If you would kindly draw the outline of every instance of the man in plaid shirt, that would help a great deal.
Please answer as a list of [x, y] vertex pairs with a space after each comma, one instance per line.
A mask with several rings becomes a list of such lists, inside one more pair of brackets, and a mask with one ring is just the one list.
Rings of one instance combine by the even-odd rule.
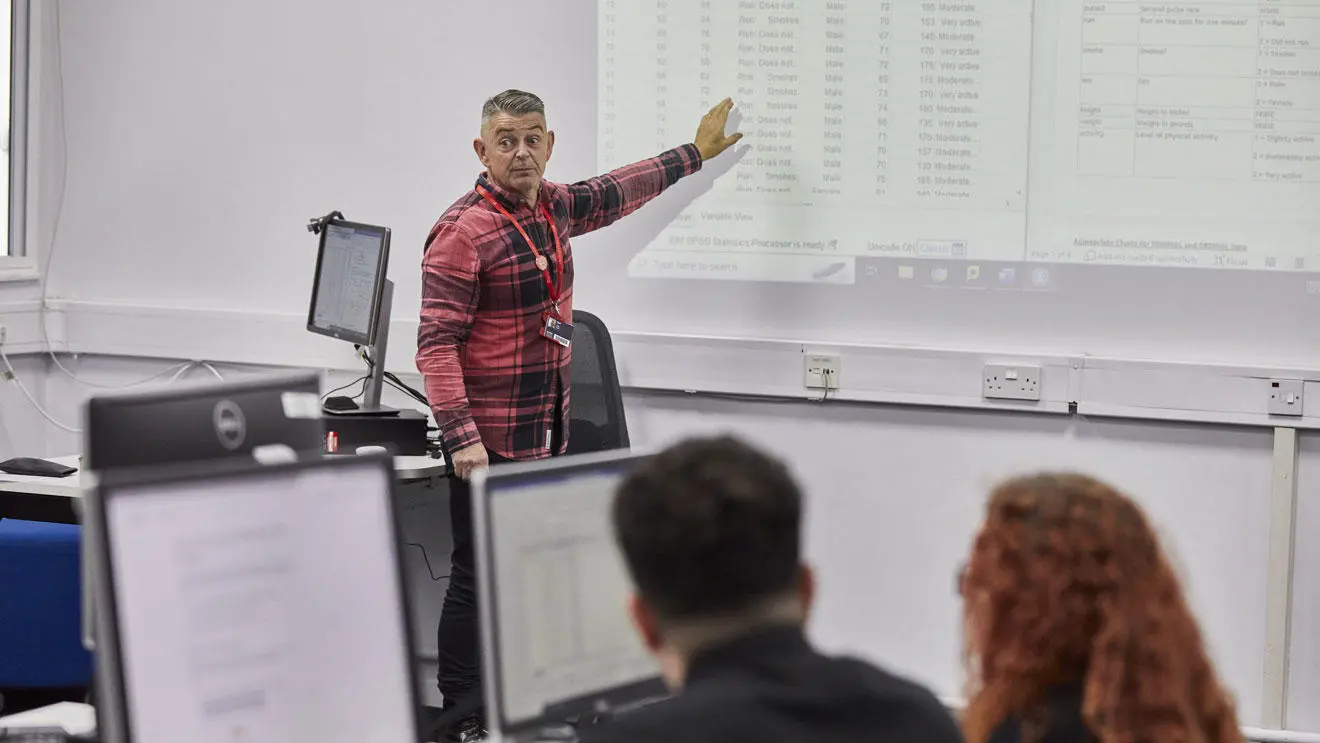
[[[742, 135], [724, 133], [732, 101], [726, 98], [702, 118], [693, 142], [570, 186], [542, 180], [554, 143], [554, 133], [547, 128], [543, 102], [533, 94], [510, 89], [491, 98], [483, 106], [481, 131], [473, 146], [485, 169], [472, 189], [446, 210], [429, 234], [423, 264], [423, 289], [417, 359], [427, 396], [454, 472], [450, 500], [453, 546], [450, 580], [438, 632], [439, 684], [447, 708], [480, 695], [478, 632], [468, 479], [472, 471], [499, 462], [538, 459], [566, 452], [570, 383], [573, 266], [570, 238], [604, 227], [637, 209], [738, 141]], [[455, 730], [452, 740], [479, 740], [482, 733], [480, 711]]]

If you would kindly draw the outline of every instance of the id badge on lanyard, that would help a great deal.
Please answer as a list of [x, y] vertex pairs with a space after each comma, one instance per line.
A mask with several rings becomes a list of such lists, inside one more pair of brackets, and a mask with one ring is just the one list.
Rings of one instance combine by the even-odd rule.
[[556, 306], [549, 311], [544, 312], [541, 333], [543, 337], [564, 347], [570, 347], [574, 327], [561, 316]]
[[552, 277], [548, 258], [542, 254], [518, 220], [482, 187], [478, 185], [477, 190], [484, 199], [511, 221], [533, 253], [536, 267], [541, 271], [551, 305], [550, 310], [543, 312], [540, 334], [549, 341], [564, 347], [570, 347], [574, 327], [571, 322], [560, 313], [559, 304], [565, 270], [563, 248], [552, 216], [543, 200], [539, 205], [555, 242], [555, 267], [558, 277]]

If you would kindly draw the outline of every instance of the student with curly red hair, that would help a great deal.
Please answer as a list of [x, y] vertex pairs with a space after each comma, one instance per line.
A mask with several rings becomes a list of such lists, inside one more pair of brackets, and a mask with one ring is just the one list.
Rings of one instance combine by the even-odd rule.
[[1086, 476], [1046, 474], [1012, 479], [993, 490], [984, 521], [959, 582], [965, 609], [968, 701], [962, 721], [968, 743], [1070, 743], [1077, 740], [1105, 743], [1242, 743], [1233, 703], [1206, 654], [1201, 634], [1175, 574], [1141, 508], [1111, 487]]

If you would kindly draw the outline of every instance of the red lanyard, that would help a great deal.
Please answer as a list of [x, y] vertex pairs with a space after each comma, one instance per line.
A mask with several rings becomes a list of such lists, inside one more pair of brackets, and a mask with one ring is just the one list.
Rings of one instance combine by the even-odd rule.
[[550, 300], [557, 312], [564, 270], [563, 250], [553, 218], [543, 200], [538, 204], [554, 238], [555, 250], [555, 263], [558, 275], [557, 280], [552, 280], [547, 259], [540, 253], [535, 244], [516, 218], [483, 187], [479, 185], [475, 188], [484, 199], [509, 219], [529, 246], [534, 256], [537, 268], [541, 270]]

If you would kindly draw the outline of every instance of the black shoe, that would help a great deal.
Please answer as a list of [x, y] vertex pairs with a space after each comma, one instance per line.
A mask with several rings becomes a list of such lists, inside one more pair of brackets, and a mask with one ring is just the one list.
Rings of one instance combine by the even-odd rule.
[[476, 743], [486, 740], [488, 733], [480, 716], [474, 715], [463, 719], [454, 724], [442, 739], [443, 743]]

